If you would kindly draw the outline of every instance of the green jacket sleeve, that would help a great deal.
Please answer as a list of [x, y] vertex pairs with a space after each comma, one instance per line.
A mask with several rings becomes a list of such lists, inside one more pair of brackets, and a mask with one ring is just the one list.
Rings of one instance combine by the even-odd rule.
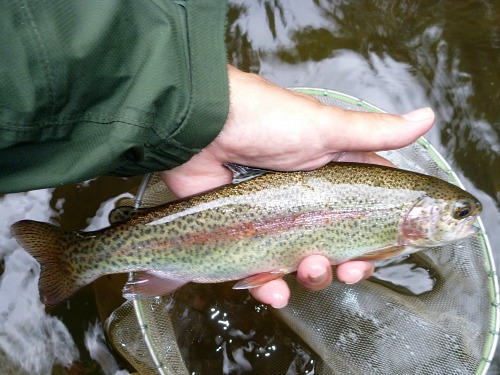
[[215, 0], [142, 1], [128, 0], [37, 0], [27, 1], [7, 0], [0, 3], [0, 193], [22, 191], [80, 181], [105, 174], [124, 176], [142, 174], [150, 171], [170, 169], [186, 161], [215, 138], [226, 120], [229, 104], [227, 69], [224, 43], [226, 2]]

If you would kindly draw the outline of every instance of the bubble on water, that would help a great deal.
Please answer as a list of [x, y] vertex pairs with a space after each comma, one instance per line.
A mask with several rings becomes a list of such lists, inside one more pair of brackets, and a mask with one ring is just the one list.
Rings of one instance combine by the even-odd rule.
[[229, 351], [227, 342], [223, 342], [221, 346], [222, 351], [223, 355], [223, 374], [241, 374], [250, 373], [252, 370], [252, 365], [245, 356], [245, 352], [253, 351], [253, 344], [249, 342], [249, 347], [238, 347], [230, 352]]
[[64, 198], [59, 198], [54, 206], [54, 207], [58, 212], [59, 215], [62, 215], [64, 212], [64, 206], [66, 199]]
[[109, 219], [109, 215], [112, 210], [116, 208], [116, 202], [122, 199], [127, 198], [134, 198], [130, 193], [125, 193], [120, 195], [119, 195], [108, 200], [102, 203], [94, 216], [88, 220], [88, 225], [85, 229], [85, 231], [89, 231], [96, 230], [106, 227], [110, 225]]
[[105, 335], [101, 324], [97, 322], [96, 324], [89, 324], [89, 327], [85, 334], [84, 340], [85, 346], [89, 352], [92, 359], [96, 361], [101, 367], [105, 375], [125, 375], [130, 373], [125, 370], [120, 370], [118, 365], [107, 345]]
[[72, 338], [64, 324], [57, 318], [46, 314], [43, 306], [39, 300], [37, 284], [38, 276], [38, 268], [32, 259], [22, 250], [17, 250], [7, 259], [5, 270], [0, 283], [0, 341], [0, 367], [4, 367], [5, 372], [39, 374], [49, 373], [55, 364], [69, 366], [78, 356], [78, 351]]

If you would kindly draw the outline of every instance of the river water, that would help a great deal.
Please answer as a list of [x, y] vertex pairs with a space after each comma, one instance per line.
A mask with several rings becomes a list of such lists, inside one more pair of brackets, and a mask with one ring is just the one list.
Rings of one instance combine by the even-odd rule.
[[[426, 137], [446, 159], [470, 191], [484, 203], [482, 218], [492, 246], [498, 268], [500, 264], [500, 104], [500, 2], [493, 0], [429, 1], [307, 0], [299, 1], [231, 0], [228, 18], [227, 33], [228, 59], [239, 68], [259, 74], [284, 87], [301, 86], [326, 88], [354, 95], [391, 113], [404, 113], [418, 107], [431, 106], [437, 113], [436, 124]], [[64, 305], [45, 313], [37, 299], [36, 266], [31, 258], [17, 247], [8, 230], [10, 223], [25, 218], [47, 221], [51, 219], [69, 228], [96, 228], [105, 223], [105, 216], [115, 197], [135, 186], [138, 180], [102, 178], [76, 186], [11, 195], [0, 198], [0, 256], [3, 260], [0, 267], [0, 369], [16, 373], [24, 369], [26, 373], [68, 373], [63, 367], [80, 357], [80, 361], [70, 369], [69, 373], [103, 373], [96, 362], [91, 360], [84, 343], [86, 337], [96, 345], [103, 343], [94, 333], [97, 314], [89, 288]], [[124, 365], [109, 360], [105, 373], [114, 373]], [[496, 358], [488, 374], [500, 374], [500, 361]]]

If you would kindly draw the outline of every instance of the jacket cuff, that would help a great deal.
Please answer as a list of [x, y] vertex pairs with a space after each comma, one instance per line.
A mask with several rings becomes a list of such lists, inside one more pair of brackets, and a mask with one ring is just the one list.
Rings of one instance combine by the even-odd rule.
[[167, 134], [163, 124], [157, 124], [151, 128], [152, 132], [144, 145], [144, 153], [139, 159], [128, 160], [109, 174], [114, 175], [135, 175], [149, 172], [155, 170], [164, 170], [171, 169], [187, 161], [210, 143], [220, 132], [227, 119], [229, 108], [229, 89], [225, 41], [225, 26], [227, 7], [226, 2], [216, 1], [191, 1], [179, 2], [184, 13], [182, 16], [185, 21], [188, 40], [187, 56], [190, 85], [189, 104], [182, 122], [173, 133]]

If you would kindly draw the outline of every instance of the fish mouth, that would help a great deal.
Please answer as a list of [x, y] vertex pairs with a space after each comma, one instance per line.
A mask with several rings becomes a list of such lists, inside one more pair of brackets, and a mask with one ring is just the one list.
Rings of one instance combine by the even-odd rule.
[[469, 233], [468, 235], [477, 235], [480, 231], [481, 230], [479, 226], [474, 225], [474, 222], [473, 225], [472, 223], [468, 229]]
[[463, 237], [467, 237], [469, 236], [476, 235], [480, 231], [480, 227], [478, 225], [474, 225], [477, 223], [476, 219], [478, 219], [474, 216], [472, 216], [462, 221], [462, 222], [457, 232], [463, 235]]

